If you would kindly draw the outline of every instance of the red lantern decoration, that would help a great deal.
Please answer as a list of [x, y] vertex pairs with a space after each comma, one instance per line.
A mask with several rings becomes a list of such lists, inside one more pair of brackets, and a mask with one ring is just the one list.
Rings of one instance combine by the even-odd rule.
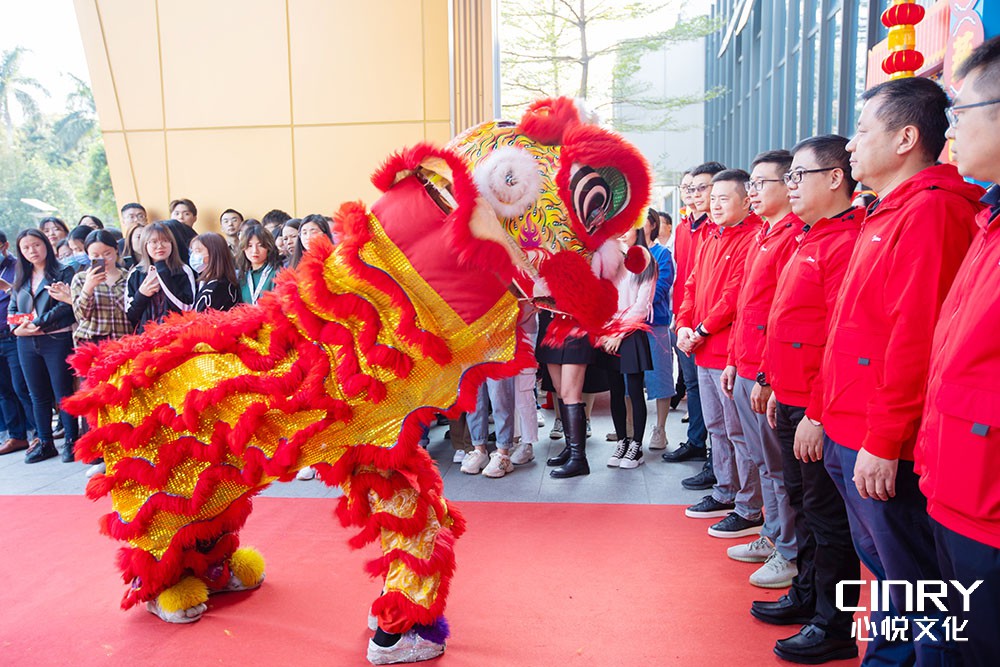
[[914, 76], [916, 71], [923, 65], [924, 59], [921, 53], [916, 50], [916, 38], [914, 25], [924, 19], [925, 11], [922, 6], [915, 4], [914, 0], [893, 0], [893, 4], [884, 11], [881, 17], [882, 23], [889, 29], [888, 38], [889, 55], [882, 61], [882, 69], [893, 79]]

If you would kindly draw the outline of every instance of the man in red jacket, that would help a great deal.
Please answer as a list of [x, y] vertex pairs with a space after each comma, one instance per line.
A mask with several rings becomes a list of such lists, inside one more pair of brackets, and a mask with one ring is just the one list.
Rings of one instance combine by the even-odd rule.
[[[734, 400], [745, 438], [747, 452], [758, 470], [764, 507], [764, 524], [759, 537], [748, 544], [730, 547], [726, 554], [736, 561], [764, 563], [748, 577], [751, 584], [765, 588], [785, 588], [797, 573], [794, 518], [783, 481], [781, 450], [775, 433], [764, 416], [768, 396], [760, 397], [760, 391], [769, 391], [766, 380], [759, 373], [764, 350], [766, 322], [779, 275], [795, 247], [803, 222], [792, 212], [783, 178], [791, 166], [792, 154], [785, 150], [773, 150], [757, 155], [752, 164], [751, 176], [746, 185], [752, 210], [765, 221], [748, 252], [744, 280], [738, 296], [736, 317], [730, 338], [728, 364], [722, 376], [722, 389], [726, 395]], [[756, 410], [751, 398], [756, 388], [758, 396]]]
[[[948, 611], [966, 625], [959, 647], [965, 665], [995, 665], [1000, 654], [1000, 507], [1000, 393], [996, 382], [1000, 365], [1000, 225], [1000, 186], [993, 185], [982, 200], [988, 207], [978, 215], [979, 230], [944, 303], [934, 336], [923, 422], [915, 452], [921, 490], [925, 493], [943, 579], [959, 581], [967, 591], [980, 582], [965, 609], [955, 586], [949, 587]], [[994, 38], [974, 49], [957, 74], [966, 79], [949, 113], [954, 154], [960, 174], [981, 180], [1000, 184], [1000, 38]]]
[[723, 538], [737, 538], [759, 533], [762, 525], [759, 475], [745, 448], [745, 440], [734, 402], [721, 391], [721, 376], [727, 360], [730, 334], [736, 311], [737, 296], [745, 274], [747, 253], [760, 227], [760, 219], [751, 213], [745, 185], [750, 176], [743, 170], [734, 169], [720, 172], [712, 178], [711, 215], [717, 227], [705, 241], [684, 287], [684, 299], [677, 319], [678, 349], [685, 354], [694, 356], [698, 371], [701, 404], [707, 428], [712, 438], [712, 459], [716, 483], [711, 494], [685, 511], [687, 516], [697, 518], [726, 517], [708, 529], [710, 535]]
[[[680, 312], [684, 296], [684, 286], [693, 267], [700, 247], [715, 226], [708, 216], [713, 177], [726, 168], [718, 162], [707, 162], [690, 170], [686, 176], [687, 182], [686, 203], [692, 212], [688, 219], [681, 221], [676, 228], [674, 242], [674, 255], [677, 266], [672, 298], [674, 315]], [[702, 412], [697, 371], [692, 357], [677, 351], [678, 365], [683, 378], [688, 399], [688, 423], [687, 440], [676, 449], [662, 454], [662, 460], [669, 462], [678, 462], [688, 460], [707, 460], [706, 448], [707, 432]], [[715, 481], [710, 462], [706, 462], [704, 469], [697, 475], [681, 482], [685, 487], [697, 490], [711, 488]], [[682, 178], [682, 188], [686, 184]]]
[[[822, 382], [819, 371], [829, 323], [865, 211], [850, 206], [856, 184], [852, 177], [846, 138], [832, 134], [808, 138], [795, 146], [793, 164], [786, 177], [791, 207], [803, 222], [795, 250], [779, 278], [773, 303], [767, 318], [767, 337], [761, 375], [769, 386], [768, 421], [775, 426], [783, 462], [783, 479], [794, 517], [798, 572], [787, 595], [776, 601], [754, 601], [750, 613], [761, 621], [777, 625], [802, 625], [798, 634], [778, 641], [774, 653], [787, 660], [812, 664], [857, 656], [857, 644], [851, 637], [853, 613], [836, 609], [838, 581], [859, 580], [860, 566], [853, 545], [845, 504], [822, 462], [822, 448], [795, 451], [795, 433], [809, 406], [822, 405]], [[844, 591], [853, 597], [845, 602], [854, 606], [858, 597], [857, 585]]]
[[[825, 430], [823, 461], [846, 502], [855, 546], [862, 561], [878, 580], [920, 581], [941, 579], [923, 495], [919, 492], [912, 456], [923, 407], [933, 330], [942, 303], [972, 238], [983, 189], [962, 180], [954, 166], [935, 164], [945, 142], [947, 97], [937, 83], [921, 77], [886, 82], [866, 92], [856, 134], [849, 144], [853, 177], [877, 191], [881, 197], [872, 203], [850, 261], [830, 326], [822, 367], [824, 397], [820, 408], [810, 404], [796, 434], [796, 449], [814, 449]], [[917, 642], [887, 642], [881, 632], [867, 647], [866, 657], [883, 664], [937, 664], [958, 656], [953, 645], [940, 633]], [[894, 609], [870, 612], [873, 626], [887, 616], [908, 616], [910, 628], [918, 627], [915, 620], [937, 611], [908, 609], [900, 586], [890, 589]]]

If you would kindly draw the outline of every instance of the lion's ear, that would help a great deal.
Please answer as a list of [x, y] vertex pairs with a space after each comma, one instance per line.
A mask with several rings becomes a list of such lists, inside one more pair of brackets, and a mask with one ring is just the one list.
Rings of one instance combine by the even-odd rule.
[[563, 143], [563, 135], [568, 129], [581, 125], [585, 120], [578, 105], [573, 99], [566, 97], [541, 99], [531, 104], [522, 117], [517, 128], [519, 132], [540, 143], [548, 145], [558, 145]]

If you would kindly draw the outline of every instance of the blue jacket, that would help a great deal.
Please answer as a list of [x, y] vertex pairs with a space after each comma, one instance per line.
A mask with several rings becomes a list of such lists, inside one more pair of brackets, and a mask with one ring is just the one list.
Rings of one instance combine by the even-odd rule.
[[649, 249], [652, 256], [657, 263], [659, 272], [653, 303], [653, 317], [650, 324], [656, 326], [668, 326], [671, 322], [671, 306], [670, 295], [674, 280], [675, 271], [670, 249], [654, 242]]

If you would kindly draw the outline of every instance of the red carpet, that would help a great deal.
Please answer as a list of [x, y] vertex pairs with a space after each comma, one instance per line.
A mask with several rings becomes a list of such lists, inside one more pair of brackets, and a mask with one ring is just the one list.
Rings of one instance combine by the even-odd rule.
[[[798, 630], [759, 624], [747, 612], [752, 599], [776, 599], [781, 592], [755, 589], [745, 581], [756, 566], [729, 561], [724, 550], [733, 542], [707, 537], [705, 521], [684, 518], [682, 507], [631, 505], [459, 503], [469, 522], [468, 532], [456, 545], [459, 565], [447, 611], [453, 634], [444, 656], [429, 666], [528, 665], [532, 666], [787, 665], [772, 654], [773, 642]], [[7, 665], [314, 665], [335, 666], [366, 665], [366, 613], [380, 586], [363, 575], [362, 564], [374, 551], [351, 551], [346, 544], [347, 532], [332, 518], [333, 499], [259, 499], [243, 533], [243, 544], [260, 547], [268, 562], [266, 583], [258, 591], [212, 597], [206, 617], [190, 626], [167, 625], [139, 608], [122, 613], [118, 605], [123, 588], [113, 562], [117, 543], [96, 533], [96, 518], [110, 506], [106, 500], [95, 504], [81, 497], [0, 496], [0, 567], [5, 574], [0, 589], [0, 663]]]

